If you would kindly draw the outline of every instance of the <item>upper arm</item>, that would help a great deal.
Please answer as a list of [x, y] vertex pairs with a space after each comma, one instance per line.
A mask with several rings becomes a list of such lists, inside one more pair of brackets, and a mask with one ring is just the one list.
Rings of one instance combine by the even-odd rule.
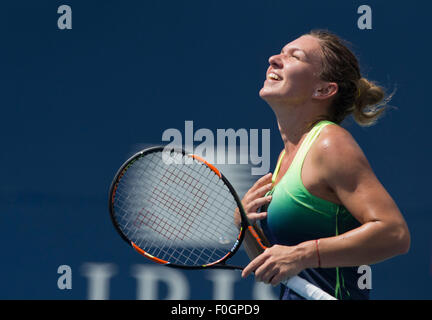
[[378, 221], [401, 224], [405, 224], [404, 220], [395, 202], [380, 182], [374, 173], [364, 153], [351, 135], [345, 129], [334, 126], [328, 126], [333, 128], [328, 130], [328, 134], [319, 142], [318, 149], [320, 168], [323, 173], [325, 182], [336, 195], [341, 202], [354, 217], [362, 224], [373, 221]]

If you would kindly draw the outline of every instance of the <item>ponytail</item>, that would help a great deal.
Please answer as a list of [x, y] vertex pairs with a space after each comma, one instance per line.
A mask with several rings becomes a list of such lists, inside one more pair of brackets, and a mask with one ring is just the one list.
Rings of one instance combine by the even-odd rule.
[[362, 77], [358, 82], [357, 89], [358, 87], [358, 93], [356, 98], [354, 102], [354, 107], [352, 113], [354, 119], [359, 125], [364, 126], [369, 126], [374, 125], [381, 116], [382, 116], [386, 109], [386, 103], [390, 100], [392, 95], [384, 100], [385, 96], [385, 92], [383, 88], [368, 80]]
[[320, 78], [324, 81], [334, 82], [338, 84], [338, 91], [328, 111], [326, 119], [339, 124], [348, 116], [352, 115], [355, 121], [361, 126], [370, 126], [376, 123], [383, 114], [386, 109], [386, 104], [391, 100], [394, 92], [386, 98], [384, 89], [373, 82], [366, 79], [361, 76], [360, 70], [357, 58], [348, 47], [348, 43], [334, 34], [324, 30], [313, 30], [308, 35], [315, 37], [320, 40], [322, 55], [322, 68]]

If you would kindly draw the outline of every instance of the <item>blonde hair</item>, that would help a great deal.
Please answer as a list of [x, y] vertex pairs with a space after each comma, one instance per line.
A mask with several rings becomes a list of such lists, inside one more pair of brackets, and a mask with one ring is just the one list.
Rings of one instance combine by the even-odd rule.
[[339, 37], [325, 30], [312, 30], [308, 35], [315, 37], [320, 40], [322, 55], [322, 69], [319, 76], [323, 81], [334, 82], [338, 84], [338, 91], [329, 110], [328, 115], [319, 120], [329, 120], [339, 124], [348, 116], [352, 115], [357, 124], [361, 126], [370, 126], [376, 123], [386, 110], [386, 106], [392, 97], [394, 92], [387, 97], [384, 88], [369, 80], [361, 76], [359, 65], [357, 58], [348, 47], [348, 43]]

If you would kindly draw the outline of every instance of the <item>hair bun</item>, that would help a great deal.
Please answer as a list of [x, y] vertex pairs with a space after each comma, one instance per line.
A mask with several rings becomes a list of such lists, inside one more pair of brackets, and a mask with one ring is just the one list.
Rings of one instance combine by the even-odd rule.
[[358, 81], [358, 95], [355, 102], [353, 113], [354, 118], [360, 125], [365, 126], [369, 126], [374, 124], [385, 110], [385, 106], [381, 103], [385, 97], [385, 93], [383, 89], [379, 86], [363, 77]]
[[361, 98], [366, 106], [376, 105], [384, 99], [385, 95], [384, 89], [370, 81], [365, 78], [361, 78], [358, 83], [358, 91], [359, 93], [357, 99], [358, 100]]

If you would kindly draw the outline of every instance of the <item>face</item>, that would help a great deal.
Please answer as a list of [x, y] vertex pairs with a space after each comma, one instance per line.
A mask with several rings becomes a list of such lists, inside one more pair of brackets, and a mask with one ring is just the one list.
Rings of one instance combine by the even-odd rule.
[[259, 95], [270, 104], [273, 102], [282, 102], [292, 104], [301, 104], [312, 98], [314, 92], [320, 85], [322, 81], [318, 78], [321, 68], [321, 50], [319, 40], [313, 36], [305, 35], [285, 45], [280, 54], [269, 57], [269, 65], [266, 75], [266, 79]]

